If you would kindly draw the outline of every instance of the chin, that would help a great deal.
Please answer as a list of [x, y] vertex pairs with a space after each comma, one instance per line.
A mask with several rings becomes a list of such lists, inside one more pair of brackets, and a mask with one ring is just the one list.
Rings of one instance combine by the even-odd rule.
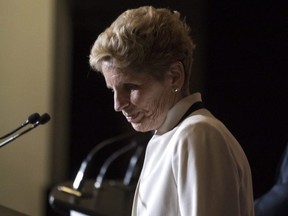
[[146, 132], [150, 131], [155, 130], [153, 126], [149, 125], [147, 125], [140, 123], [133, 123], [131, 124], [134, 130], [138, 132]]

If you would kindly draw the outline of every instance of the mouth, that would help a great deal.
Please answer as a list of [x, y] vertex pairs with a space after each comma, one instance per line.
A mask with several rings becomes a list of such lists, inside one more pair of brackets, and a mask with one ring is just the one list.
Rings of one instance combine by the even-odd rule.
[[130, 114], [123, 111], [123, 114], [126, 118], [129, 123], [137, 123], [141, 120], [141, 116], [140, 113], [132, 114], [132, 113]]

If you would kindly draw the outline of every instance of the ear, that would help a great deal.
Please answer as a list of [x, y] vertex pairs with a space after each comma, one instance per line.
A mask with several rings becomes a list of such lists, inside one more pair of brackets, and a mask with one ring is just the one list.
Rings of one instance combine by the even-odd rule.
[[170, 82], [172, 89], [174, 89], [179, 88], [177, 89], [182, 90], [184, 84], [185, 78], [185, 74], [183, 64], [179, 61], [172, 63], [167, 74], [170, 80]]

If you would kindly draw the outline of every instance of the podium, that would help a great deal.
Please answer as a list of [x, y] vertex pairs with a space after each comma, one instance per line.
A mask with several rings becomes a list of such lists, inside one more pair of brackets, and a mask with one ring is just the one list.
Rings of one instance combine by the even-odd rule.
[[[89, 180], [84, 183], [82, 190], [83, 196], [80, 197], [61, 191], [56, 187], [51, 191], [49, 201], [50, 205], [55, 211], [64, 215], [69, 215], [71, 210], [87, 215], [96, 216], [130, 216], [131, 214], [134, 193], [136, 185], [134, 186], [126, 186], [116, 182], [103, 182], [102, 188], [94, 188], [94, 181]], [[72, 182], [65, 182], [60, 186], [72, 187]]]
[[[86, 215], [97, 216], [130, 216], [133, 202], [134, 194], [136, 187], [143, 163], [145, 151], [148, 142], [152, 136], [151, 132], [147, 133], [133, 133], [125, 134], [105, 140], [94, 147], [83, 161], [74, 180], [61, 183], [56, 186], [50, 191], [49, 200], [50, 206], [57, 212], [64, 215], [69, 215], [72, 210]], [[109, 170], [113, 170], [113, 165], [116, 165], [119, 172], [119, 164], [123, 172], [122, 175], [111, 178], [107, 177]], [[92, 166], [92, 159], [96, 158], [99, 163], [101, 155], [102, 157], [108, 147], [109, 151], [99, 166], [95, 164]], [[97, 173], [94, 179], [87, 176], [88, 168], [93, 168], [93, 172]], [[98, 158], [94, 156], [98, 154]], [[98, 170], [94, 168], [98, 166]]]

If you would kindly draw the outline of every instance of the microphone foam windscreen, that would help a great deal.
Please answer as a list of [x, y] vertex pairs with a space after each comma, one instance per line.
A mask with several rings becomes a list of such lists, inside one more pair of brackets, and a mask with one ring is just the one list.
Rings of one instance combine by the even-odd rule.
[[41, 115], [40, 120], [39, 119], [40, 124], [46, 124], [51, 118], [49, 114], [48, 113], [44, 113], [46, 114]]
[[28, 118], [28, 122], [33, 124], [40, 120], [40, 115], [37, 113], [33, 113], [35, 114], [31, 114]]

